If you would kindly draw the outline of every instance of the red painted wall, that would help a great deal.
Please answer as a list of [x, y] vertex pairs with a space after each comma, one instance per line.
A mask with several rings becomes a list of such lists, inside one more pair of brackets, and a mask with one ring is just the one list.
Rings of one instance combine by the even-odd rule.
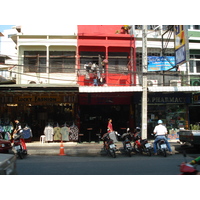
[[[127, 34], [123, 33], [123, 29], [121, 29], [123, 25], [78, 25], [78, 53], [77, 57], [79, 58], [81, 52], [87, 51], [88, 52], [104, 52], [105, 58], [109, 60], [108, 56], [109, 52], [127, 52], [131, 57], [131, 48], [133, 49], [132, 53], [133, 63], [129, 70], [132, 73], [124, 74], [115, 74], [107, 73], [105, 74], [106, 78], [106, 84], [109, 86], [127, 86], [134, 85], [136, 79], [132, 72], [136, 70], [136, 66], [135, 57], [136, 59], [135, 41], [134, 37]], [[93, 79], [92, 77], [87, 81], [84, 76], [79, 76], [79, 85], [93, 85]], [[108, 73], [109, 63], [105, 66]], [[80, 68], [80, 63], [77, 63], [79, 70]], [[116, 34], [116, 30], [120, 32], [119, 34]]]

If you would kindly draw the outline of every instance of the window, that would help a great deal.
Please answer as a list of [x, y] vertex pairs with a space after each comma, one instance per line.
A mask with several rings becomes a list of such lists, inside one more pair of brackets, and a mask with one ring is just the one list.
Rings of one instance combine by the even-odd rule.
[[196, 55], [190, 55], [189, 68], [189, 72], [192, 73], [200, 73], [200, 55], [198, 54], [194, 54]]
[[25, 51], [24, 54], [24, 72], [27, 73], [31, 72], [42, 73], [46, 73], [46, 51]]
[[128, 73], [129, 59], [129, 54], [126, 52], [109, 52], [108, 56], [109, 64], [108, 72], [111, 73]]
[[50, 56], [49, 63], [49, 72], [52, 73], [74, 73], [75, 71], [75, 62], [76, 64], [75, 57], [75, 51], [50, 51], [49, 56]]

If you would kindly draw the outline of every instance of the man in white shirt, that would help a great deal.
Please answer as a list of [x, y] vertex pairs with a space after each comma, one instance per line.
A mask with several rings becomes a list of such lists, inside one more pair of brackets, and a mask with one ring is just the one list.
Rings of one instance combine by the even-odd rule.
[[163, 139], [164, 141], [165, 139], [165, 142], [171, 155], [172, 155], [172, 151], [169, 143], [167, 140], [165, 135], [167, 134], [167, 130], [165, 126], [161, 124], [163, 123], [162, 120], [158, 120], [158, 124], [154, 129], [154, 131], [153, 131], [156, 136], [156, 138], [154, 142], [154, 155], [157, 155], [157, 143], [158, 141]]

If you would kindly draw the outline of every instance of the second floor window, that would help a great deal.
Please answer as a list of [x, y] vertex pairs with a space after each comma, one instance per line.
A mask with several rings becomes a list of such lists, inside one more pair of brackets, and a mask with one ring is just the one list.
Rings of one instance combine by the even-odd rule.
[[[76, 64], [75, 57], [75, 51], [50, 51], [49, 54], [49, 73], [74, 73], [75, 71], [75, 62]], [[34, 73], [32, 72], [39, 73], [47, 73], [47, 62], [46, 55], [47, 55], [46, 51], [25, 51], [24, 54], [24, 72], [27, 73]]]

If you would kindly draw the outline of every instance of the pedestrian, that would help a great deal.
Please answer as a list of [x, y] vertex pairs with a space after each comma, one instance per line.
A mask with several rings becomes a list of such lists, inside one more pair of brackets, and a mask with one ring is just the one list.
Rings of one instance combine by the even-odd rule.
[[153, 131], [156, 136], [156, 138], [154, 142], [154, 155], [157, 155], [157, 143], [158, 141], [163, 139], [165, 142], [171, 155], [172, 155], [172, 151], [169, 143], [166, 138], [167, 130], [167, 128], [163, 125], [163, 121], [162, 120], [158, 120], [158, 124], [159, 125], [155, 126], [154, 131]]
[[110, 118], [108, 118], [108, 123], [107, 128], [109, 133], [115, 131], [113, 130], [112, 119]]

